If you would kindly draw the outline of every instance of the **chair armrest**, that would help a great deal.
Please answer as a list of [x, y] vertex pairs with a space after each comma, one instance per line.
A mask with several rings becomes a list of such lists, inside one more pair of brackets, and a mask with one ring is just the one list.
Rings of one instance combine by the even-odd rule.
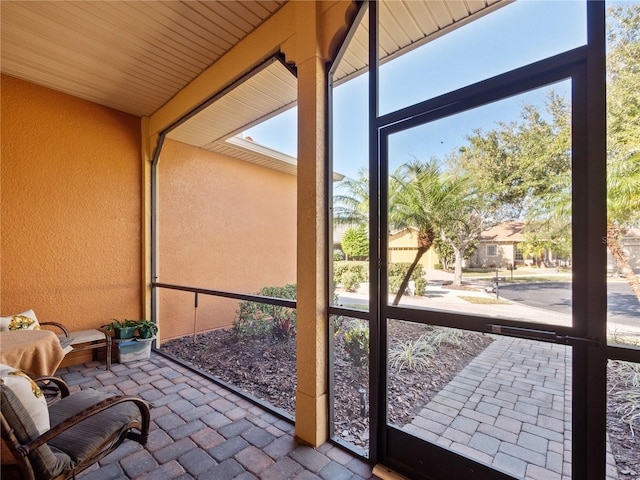
[[139, 442], [145, 444], [147, 440], [150, 423], [150, 415], [149, 404], [140, 398], [121, 395], [114, 395], [80, 411], [72, 416], [59, 423], [43, 434], [25, 444], [19, 446], [17, 449], [22, 455], [27, 456], [31, 452], [54, 438], [63, 432], [96, 414], [119, 404], [126, 402], [133, 402], [138, 408], [142, 419], [141, 426], [141, 434], [131, 434], [130, 437]]
[[61, 398], [69, 396], [70, 391], [65, 381], [58, 377], [48, 376], [34, 377], [33, 379], [38, 385], [47, 399], [47, 405], [51, 405]]
[[63, 333], [65, 337], [69, 337], [69, 332], [67, 328], [64, 325], [57, 322], [40, 322], [40, 325], [45, 325], [54, 326], [60, 329]]

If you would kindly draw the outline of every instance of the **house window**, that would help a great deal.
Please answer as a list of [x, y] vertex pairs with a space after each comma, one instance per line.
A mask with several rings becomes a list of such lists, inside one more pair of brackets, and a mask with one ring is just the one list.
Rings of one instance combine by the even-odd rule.
[[495, 245], [487, 245], [486, 250], [487, 256], [497, 256], [497, 245], [493, 244]]
[[524, 260], [523, 249], [521, 248], [516, 248], [515, 259], [517, 261], [522, 261]]

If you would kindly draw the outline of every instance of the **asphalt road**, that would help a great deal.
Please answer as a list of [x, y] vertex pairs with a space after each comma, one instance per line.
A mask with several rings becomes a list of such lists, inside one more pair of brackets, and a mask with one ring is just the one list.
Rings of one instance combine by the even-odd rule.
[[[530, 306], [554, 311], [562, 313], [570, 314], [572, 301], [571, 294], [571, 282], [532, 282], [531, 283], [499, 284], [499, 296], [503, 298]], [[640, 304], [627, 282], [616, 280], [607, 283], [608, 321], [630, 326], [640, 327]]]

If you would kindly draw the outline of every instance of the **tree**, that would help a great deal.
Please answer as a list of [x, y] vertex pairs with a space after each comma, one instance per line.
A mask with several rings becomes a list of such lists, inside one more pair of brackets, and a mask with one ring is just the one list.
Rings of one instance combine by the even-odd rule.
[[[442, 269], [446, 271], [449, 270], [455, 261], [455, 257], [454, 252], [448, 242], [444, 241], [439, 237], [435, 237], [434, 240], [433, 246], [438, 257]], [[473, 252], [469, 253], [472, 254]]]
[[368, 258], [369, 254], [369, 240], [365, 225], [362, 224], [358, 226], [349, 228], [344, 234], [342, 240], [342, 249], [349, 259], [353, 259]]
[[626, 278], [640, 302], [640, 282], [624, 253], [620, 239], [629, 228], [640, 225], [640, 99], [638, 93], [640, 86], [640, 11], [636, 3], [609, 9], [609, 17], [611, 21], [608, 26], [609, 52], [607, 58], [607, 112], [608, 116], [607, 147], [607, 224], [606, 243], [620, 271]]
[[398, 229], [413, 227], [418, 229], [417, 248], [416, 255], [405, 275], [393, 303], [397, 305], [408, 285], [412, 273], [422, 257], [432, 245], [436, 236], [442, 230], [446, 216], [452, 202], [464, 188], [464, 181], [459, 177], [443, 174], [435, 161], [425, 162], [415, 160], [399, 167], [390, 178], [389, 219], [390, 224]]
[[470, 144], [461, 148], [456, 160], [458, 168], [473, 178], [478, 191], [489, 203], [495, 211], [501, 210], [503, 218], [516, 219], [526, 217], [536, 200], [547, 196], [566, 184], [565, 178], [570, 178], [571, 170], [570, 110], [565, 100], [551, 91], [541, 112], [538, 107], [531, 105], [524, 105], [519, 121], [498, 122], [496, 127], [487, 131], [477, 128], [467, 139]]
[[[434, 248], [443, 270], [449, 270], [453, 265], [455, 269], [455, 255], [454, 250], [448, 242], [439, 237], [434, 238]], [[476, 251], [478, 247], [478, 242], [474, 241], [463, 251], [463, 259], [471, 257]]]
[[444, 242], [452, 249], [454, 257], [454, 276], [453, 285], [458, 286], [462, 285], [462, 266], [464, 258], [469, 255], [469, 252], [474, 250], [480, 235], [491, 223], [490, 217], [485, 214], [480, 207], [473, 202], [473, 197], [468, 196], [457, 199], [453, 199], [451, 207], [446, 213], [440, 231], [440, 238]]
[[640, 97], [637, 92], [640, 85], [640, 9], [637, 3], [608, 9], [608, 16], [607, 93], [607, 124], [608, 156], [609, 160], [624, 158], [630, 158], [639, 153], [640, 149]]
[[[543, 246], [566, 253], [570, 242], [571, 206], [570, 131], [570, 111], [561, 98], [551, 95], [544, 107], [550, 120], [544, 120], [535, 107], [529, 106], [524, 109], [521, 122], [503, 123], [489, 132], [476, 131], [470, 139], [470, 146], [462, 151], [467, 156], [461, 167], [475, 176], [486, 192], [494, 192], [495, 203], [503, 203], [513, 215], [520, 215], [528, 220], [529, 249], [538, 253]], [[607, 222], [606, 243], [621, 273], [625, 276], [640, 301], [640, 281], [625, 256], [620, 240], [629, 228], [640, 226], [640, 97], [637, 93], [640, 89], [640, 11], [636, 3], [609, 9], [607, 69]]]
[[357, 178], [352, 178], [346, 177], [339, 183], [338, 188], [345, 193], [334, 195], [333, 217], [335, 223], [346, 225], [367, 225], [369, 220], [369, 176], [368, 169], [363, 167], [358, 170], [358, 174]]
[[447, 162], [452, 169], [450, 176], [458, 183], [458, 187], [448, 199], [448, 206], [443, 212], [439, 235], [441, 243], [446, 244], [453, 254], [454, 268], [454, 276], [453, 285], [458, 286], [462, 285], [462, 268], [463, 260], [469, 256], [477, 247], [477, 243], [481, 233], [489, 227], [499, 223], [502, 203], [496, 201], [492, 191], [482, 188], [482, 183], [478, 183], [475, 177], [460, 170], [460, 165], [468, 161], [472, 150], [463, 149], [448, 156]]
[[625, 159], [618, 159], [608, 162], [607, 201], [607, 224], [606, 243], [621, 273], [627, 280], [636, 296], [640, 302], [640, 281], [625, 255], [620, 239], [624, 234], [629, 226], [637, 223], [640, 218], [640, 153], [632, 157]]
[[524, 233], [525, 238], [521, 245], [524, 258], [531, 257], [536, 266], [540, 267], [544, 264], [546, 252], [550, 249], [551, 243], [548, 239], [534, 231], [529, 231]]

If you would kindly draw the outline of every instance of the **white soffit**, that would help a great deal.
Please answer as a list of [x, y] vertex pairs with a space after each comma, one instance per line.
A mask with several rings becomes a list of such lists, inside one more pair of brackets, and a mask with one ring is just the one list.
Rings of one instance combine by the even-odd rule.
[[293, 175], [297, 175], [297, 159], [281, 152], [279, 152], [246, 139], [235, 136], [223, 141], [217, 142], [208, 149], [208, 150], [237, 159], [282, 172]]
[[138, 116], [149, 116], [285, 4], [285, 0], [257, 1], [183, 0], [161, 1], [56, 1], [2, 0], [1, 5], [1, 69], [2, 73]]
[[[142, 1], [138, 0], [110, 1], [1, 0], [1, 72], [6, 74], [137, 116], [149, 116], [279, 9], [287, 0], [249, 0], [245, 1], [203, 0]], [[217, 100], [203, 111], [171, 132], [169, 138], [248, 161], [291, 172], [294, 166], [265, 152], [230, 144], [224, 140], [294, 105], [297, 97], [296, 79], [283, 65], [276, 61]], [[381, 62], [387, 61], [508, 2], [503, 0], [380, 0]], [[366, 70], [368, 61], [368, 22], [363, 20], [350, 40], [335, 76], [337, 83]]]
[[167, 138], [218, 153], [292, 174], [296, 173], [296, 159], [246, 140], [235, 137], [238, 133], [294, 105], [297, 99], [297, 79], [289, 69], [280, 61], [274, 59], [270, 63], [236, 86], [213, 100], [210, 104], [167, 133]]
[[169, 132], [167, 136], [172, 139], [198, 147], [210, 149], [217, 141], [224, 140], [294, 105], [297, 99], [297, 80], [293, 73], [279, 61], [274, 59], [269, 65], [261, 69], [239, 84], [216, 99], [209, 105]]
[[[465, 23], [475, 19], [511, 2], [513, 0], [380, 0], [379, 18], [380, 24], [379, 34], [380, 62], [384, 63], [426, 43]], [[361, 73], [368, 69], [368, 13], [366, 13], [346, 47], [345, 52], [334, 74], [334, 85], [343, 82], [353, 75]]]

